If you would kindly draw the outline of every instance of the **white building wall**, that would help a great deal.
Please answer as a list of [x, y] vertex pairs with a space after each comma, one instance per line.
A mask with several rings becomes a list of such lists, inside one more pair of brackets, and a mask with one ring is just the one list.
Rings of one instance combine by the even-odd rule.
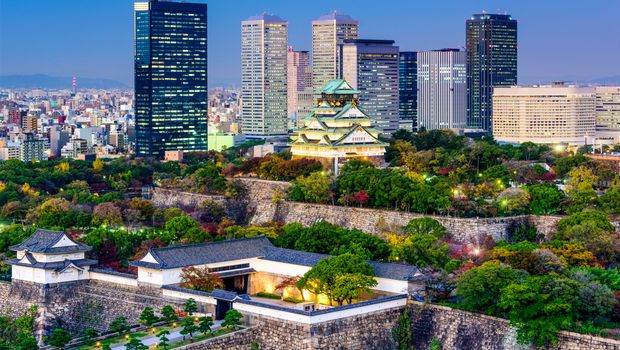
[[116, 275], [109, 274], [97, 272], [90, 272], [90, 279], [123, 285], [132, 286], [138, 286], [138, 280], [133, 278], [124, 277]]

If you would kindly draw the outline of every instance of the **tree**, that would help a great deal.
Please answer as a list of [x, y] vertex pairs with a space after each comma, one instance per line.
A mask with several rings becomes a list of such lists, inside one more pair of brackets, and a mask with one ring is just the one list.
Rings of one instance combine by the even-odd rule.
[[178, 315], [177, 317], [176, 312], [173, 307], [169, 305], [165, 305], [162, 309], [161, 313], [166, 321], [171, 322], [171, 321], [175, 321], [178, 319]]
[[144, 345], [138, 338], [131, 338], [125, 345], [126, 350], [148, 350], [148, 346]]
[[300, 295], [301, 299], [305, 301], [303, 290], [298, 288], [297, 284], [301, 278], [300, 276], [288, 276], [290, 277], [285, 277], [281, 282], [276, 285], [275, 290], [276, 291], [281, 290], [283, 293], [286, 288], [292, 287], [296, 288]]
[[71, 340], [71, 335], [65, 330], [61, 328], [58, 328], [54, 329], [48, 340], [49, 344], [56, 347], [60, 349], [63, 349], [67, 343]]
[[368, 276], [360, 273], [345, 273], [336, 276], [334, 283], [330, 288], [331, 289], [330, 294], [333, 300], [337, 302], [341, 306], [345, 300], [349, 304], [351, 304], [353, 299], [359, 299], [362, 293], [370, 293], [370, 287], [373, 287], [377, 285], [377, 281], [372, 276]]
[[302, 176], [293, 181], [294, 186], [291, 189], [289, 193], [290, 198], [295, 201], [301, 201], [315, 203], [328, 203], [330, 200], [332, 195], [330, 189], [332, 182], [330, 178], [322, 172], [314, 172], [307, 176]]
[[576, 311], [580, 320], [588, 322], [599, 321], [610, 314], [617, 303], [613, 291], [607, 286], [594, 279], [587, 271], [579, 270], [575, 270], [570, 273], [569, 277], [578, 283], [579, 287], [577, 291], [578, 298], [575, 304]]
[[620, 186], [613, 186], [607, 190], [604, 194], [599, 197], [599, 201], [601, 208], [605, 213], [613, 215], [620, 215]]
[[508, 188], [499, 193], [497, 197], [497, 202], [499, 206], [500, 211], [510, 215], [518, 214], [522, 214], [526, 212], [529, 204], [530, 198], [529, 193], [522, 189], [518, 188]]
[[198, 309], [196, 302], [193, 298], [190, 298], [186, 300], [186, 301], [183, 308], [185, 312], [187, 312], [190, 316], [194, 314], [193, 313], [197, 311]]
[[537, 215], [550, 215], [555, 214], [561, 211], [561, 204], [565, 197], [564, 193], [558, 189], [556, 185], [552, 184], [534, 184], [536, 185], [527, 186], [526, 190], [530, 193], [531, 199], [529, 207], [531, 212]]
[[[347, 298], [342, 299], [343, 295], [346, 297], [364, 291], [370, 286], [375, 285], [371, 281], [360, 278], [357, 279], [357, 283], [353, 286], [345, 281], [340, 279], [338, 286], [335, 281], [340, 275], [359, 274], [366, 276], [374, 277], [374, 271], [370, 265], [359, 257], [349, 253], [338, 256], [322, 259], [308, 271], [304, 275], [297, 283], [298, 288], [303, 289], [307, 289], [316, 294], [324, 294], [329, 298], [330, 302], [338, 298], [341, 302]], [[347, 290], [346, 295], [342, 292]]]
[[400, 260], [403, 260], [420, 268], [431, 266], [438, 268], [442, 268], [450, 259], [448, 254], [449, 248], [447, 243], [441, 241], [434, 236], [422, 234], [412, 234], [405, 239], [401, 245], [393, 248], [395, 257]]
[[217, 273], [211, 273], [208, 268], [199, 268], [191, 266], [182, 268], [181, 279], [181, 287], [184, 288], [209, 292], [216, 288], [223, 288], [223, 283], [221, 279]]
[[160, 319], [155, 315], [153, 308], [151, 307], [145, 307], [142, 312], [139, 318], [139, 322], [145, 326], [149, 327]]
[[179, 240], [187, 234], [187, 232], [193, 229], [199, 229], [199, 223], [195, 221], [195, 220], [188, 216], [177, 216], [165, 223], [164, 229], [173, 236], [175, 241]]
[[425, 234], [431, 235], [437, 238], [442, 238], [448, 235], [446, 228], [438, 221], [432, 218], [416, 218], [409, 221], [407, 225], [403, 227], [403, 231], [408, 234], [424, 235]]
[[243, 316], [238, 310], [234, 309], [229, 309], [225, 314], [224, 320], [222, 323], [222, 327], [229, 327], [235, 330], [236, 330], [241, 324], [240, 320], [244, 317]]
[[94, 208], [93, 213], [92, 223], [95, 225], [118, 226], [122, 225], [123, 221], [121, 210], [117, 206], [110, 202], [109, 202], [99, 204]]
[[204, 316], [199, 319], [198, 331], [202, 332], [201, 333], [205, 334], [212, 331], [212, 327], [214, 324], [212, 318], [207, 316]]
[[[38, 350], [39, 348], [37, 340], [32, 336], [27, 336], [25, 337], [21, 337], [23, 338], [19, 341], [19, 345], [16, 350]], [[4, 344], [0, 343], [0, 348], [6, 349], [10, 349], [10, 347], [2, 348]]]
[[169, 344], [169, 338], [166, 336], [170, 335], [170, 332], [167, 330], [163, 330], [158, 333], [157, 336], [159, 339], [158, 348], [162, 348], [163, 350], [167, 350], [166, 349]]
[[122, 334], [127, 333], [130, 329], [130, 327], [126, 317], [120, 317], [116, 318], [110, 322], [109, 327], [109, 331], [116, 333]]
[[568, 329], [575, 324], [575, 307], [573, 306], [578, 298], [577, 292], [579, 288], [578, 283], [566, 277], [554, 273], [540, 276], [530, 276], [522, 282], [511, 284], [502, 290], [498, 306], [506, 310], [511, 324], [517, 328], [517, 340], [523, 344], [531, 342], [536, 346], [544, 346], [557, 343], [557, 333], [563, 329]]
[[184, 318], [181, 322], [182, 329], [180, 332], [183, 336], [185, 339], [185, 335], [189, 335], [193, 340], [193, 335], [198, 329], [198, 328], [194, 323], [194, 319], [191, 317], [186, 317], [188, 318]]
[[522, 271], [514, 269], [510, 266], [494, 262], [487, 262], [482, 265], [469, 270], [463, 273], [457, 280], [457, 284], [456, 295], [461, 299], [460, 304], [467, 310], [481, 312], [485, 314], [498, 316], [501, 315], [501, 309], [496, 305], [501, 294], [501, 290], [512, 283], [518, 283], [528, 275]]
[[398, 323], [392, 331], [393, 338], [397, 344], [399, 350], [413, 350], [413, 333], [411, 328], [413, 320], [412, 319], [411, 310], [407, 307], [401, 314], [398, 319]]
[[83, 340], [85, 340], [87, 344], [91, 344], [93, 343], [93, 339], [97, 338], [100, 334], [96, 329], [92, 328], [86, 328], [83, 332]]

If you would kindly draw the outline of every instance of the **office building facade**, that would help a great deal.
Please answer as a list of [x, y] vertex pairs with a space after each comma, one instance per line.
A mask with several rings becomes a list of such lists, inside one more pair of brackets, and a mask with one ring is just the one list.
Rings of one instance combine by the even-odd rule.
[[457, 49], [443, 49], [441, 50], [418, 52], [417, 56], [418, 62], [417, 73], [417, 105], [418, 109], [417, 120], [417, 127], [429, 130], [438, 129], [465, 129], [467, 120], [466, 58], [464, 52]]
[[474, 14], [466, 23], [467, 80], [468, 96], [468, 127], [476, 129], [482, 129], [491, 133], [492, 121], [492, 96], [494, 87], [503, 87], [517, 85], [517, 22], [510, 15], [488, 14]]
[[243, 133], [249, 136], [264, 137], [284, 135], [288, 133], [287, 77], [288, 23], [284, 20], [277, 16], [264, 13], [260, 15], [250, 17], [241, 23], [241, 57], [242, 87], [241, 91], [242, 107], [242, 119], [241, 128]]
[[334, 12], [330, 14], [322, 16], [312, 22], [312, 86], [314, 91], [320, 90], [332, 80], [341, 78], [342, 63], [340, 56], [339, 45], [343, 44], [345, 40], [357, 39], [359, 34], [358, 21], [346, 15]]
[[378, 40], [356, 39], [354, 40], [346, 40], [342, 46], [343, 78], [355, 89], [360, 91], [359, 101], [367, 114], [376, 118], [377, 126], [387, 134], [396, 131], [399, 126], [399, 47], [394, 45], [394, 40]]
[[186, 151], [207, 151], [208, 101], [207, 72], [207, 4], [199, 4], [152, 0], [134, 3], [135, 35], [135, 107], [136, 129], [136, 154], [139, 156], [163, 158], [165, 151], [171, 150]]
[[596, 123], [597, 137], [606, 138], [610, 139], [614, 143], [620, 143], [620, 86], [601, 86], [596, 88]]
[[592, 144], [596, 136], [596, 88], [571, 86], [560, 84], [545, 86], [495, 88], [493, 98], [493, 127], [495, 140], [502, 142], [515, 143], [531, 142], [545, 144], [560, 144], [577, 145]]
[[399, 113], [400, 117], [399, 122], [399, 128], [409, 130], [417, 130], [417, 52], [406, 51], [406, 52], [401, 51], [399, 58]]
[[297, 121], [309, 114], [312, 104], [313, 99], [312, 82], [312, 75], [310, 63], [310, 56], [308, 51], [296, 51], [290, 46], [287, 53], [288, 69], [287, 79], [288, 85], [288, 114], [293, 127], [298, 125]]

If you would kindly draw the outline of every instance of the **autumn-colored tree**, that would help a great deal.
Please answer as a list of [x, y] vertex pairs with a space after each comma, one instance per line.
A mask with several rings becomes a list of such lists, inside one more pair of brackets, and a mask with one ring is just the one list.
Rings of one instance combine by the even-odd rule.
[[92, 164], [93, 169], [95, 172], [99, 172], [103, 170], [104, 166], [105, 163], [101, 159], [97, 158]]
[[221, 279], [217, 273], [213, 273], [209, 272], [208, 268], [199, 268], [191, 266], [182, 269], [181, 278], [181, 287], [189, 289], [210, 292], [214, 289], [223, 287], [223, 283]]
[[300, 276], [291, 276], [284, 278], [281, 282], [276, 285], [275, 290], [279, 290], [283, 291], [287, 288], [293, 287], [294, 288], [298, 291], [300, 295], [302, 300], [305, 300], [303, 292], [303, 290], [297, 287], [297, 284], [301, 278]]
[[105, 202], [107, 203], [102, 203], [96, 206], [93, 211], [93, 219], [92, 223], [95, 225], [120, 226], [123, 222], [123, 219], [121, 211], [117, 206], [110, 202]]
[[369, 203], [370, 198], [368, 193], [364, 190], [361, 190], [354, 194], [353, 198], [354, 202], [360, 205], [360, 207], [362, 207]]

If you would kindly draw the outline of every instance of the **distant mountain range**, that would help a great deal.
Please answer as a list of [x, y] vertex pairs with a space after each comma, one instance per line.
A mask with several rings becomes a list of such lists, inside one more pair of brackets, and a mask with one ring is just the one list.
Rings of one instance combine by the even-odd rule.
[[613, 76], [601, 78], [590, 81], [590, 83], [594, 84], [605, 85], [620, 85], [620, 75], [616, 75], [618, 76]]
[[[30, 75], [10, 75], [0, 76], [0, 88], [23, 88], [60, 89], [71, 89], [72, 77], [61, 77], [42, 74], [34, 74]], [[126, 84], [115, 80], [99, 78], [89, 78], [77, 77], [78, 88], [115, 89], [126, 89], [130, 87]]]

